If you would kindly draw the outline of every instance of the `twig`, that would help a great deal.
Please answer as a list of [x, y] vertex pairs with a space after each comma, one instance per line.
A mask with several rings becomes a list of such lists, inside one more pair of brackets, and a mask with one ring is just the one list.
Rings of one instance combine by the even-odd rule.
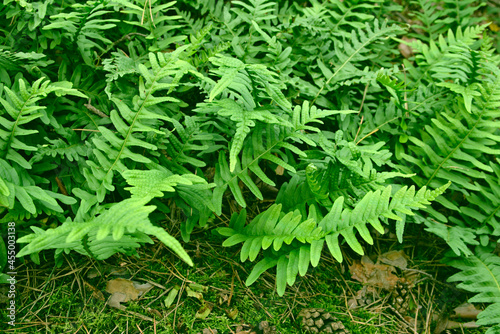
[[360, 108], [358, 112], [358, 116], [362, 110], [366, 96], [369, 85], [369, 83], [367, 83], [364, 90], [363, 95], [363, 96]]
[[357, 145], [366, 138], [373, 134], [379, 130], [377, 127], [376, 129], [372, 131], [359, 140], [356, 144]]
[[105, 118], [109, 118], [110, 117], [98, 109], [91, 105], [91, 99], [89, 99], [87, 104], [84, 104], [85, 107], [90, 111], [91, 111], [101, 117]]
[[364, 116], [362, 116], [360, 122], [360, 124], [357, 131], [356, 135], [354, 139], [355, 142], [357, 138], [361, 129], [362, 123], [363, 125]]
[[56, 176], [55, 179], [59, 189], [63, 195], [68, 196], [68, 192], [67, 192], [66, 188], [63, 183], [59, 178], [60, 177]]
[[123, 41], [126, 40], [130, 40], [130, 37], [136, 35], [144, 37], [147, 37], [147, 35], [140, 33], [136, 32], [132, 32], [123, 36], [114, 42], [103, 52], [99, 55], [99, 59], [106, 54], [111, 50], [117, 45]]

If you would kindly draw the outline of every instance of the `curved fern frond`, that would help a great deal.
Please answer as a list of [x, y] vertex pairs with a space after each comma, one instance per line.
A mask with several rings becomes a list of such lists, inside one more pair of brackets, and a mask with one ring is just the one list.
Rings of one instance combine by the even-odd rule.
[[128, 199], [113, 205], [107, 210], [86, 222], [74, 222], [68, 221], [56, 228], [45, 231], [32, 226], [34, 233], [18, 239], [19, 243], [29, 243], [16, 255], [20, 257], [41, 252], [46, 249], [59, 249], [63, 251], [75, 250], [81, 254], [103, 260], [118, 252], [136, 254], [135, 249], [145, 242], [153, 243], [146, 235], [154, 235], [189, 265], [193, 265], [191, 260], [178, 241], [161, 228], [153, 225], [149, 220], [148, 215], [157, 207], [153, 206], [145, 206], [150, 198], [143, 199]]

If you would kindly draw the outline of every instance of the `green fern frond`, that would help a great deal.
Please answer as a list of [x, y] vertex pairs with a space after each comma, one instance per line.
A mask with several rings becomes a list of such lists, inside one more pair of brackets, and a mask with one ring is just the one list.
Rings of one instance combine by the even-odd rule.
[[142, 243], [152, 241], [146, 235], [154, 235], [189, 265], [193, 265], [191, 260], [178, 241], [161, 228], [153, 225], [148, 219], [148, 215], [154, 210], [156, 206], [145, 206], [150, 198], [143, 199], [128, 199], [113, 205], [106, 211], [86, 222], [74, 222], [68, 221], [56, 228], [45, 231], [37, 228], [32, 228], [35, 233], [18, 239], [19, 243], [29, 243], [16, 255], [20, 257], [38, 252], [47, 249], [74, 250], [84, 255], [89, 256], [102, 260], [118, 252], [135, 253], [135, 249]]
[[214, 203], [218, 213], [221, 207], [222, 198], [225, 191], [229, 188], [240, 206], [246, 207], [246, 203], [238, 183], [240, 179], [258, 199], [263, 199], [262, 193], [256, 185], [249, 174], [249, 172], [253, 172], [257, 177], [265, 183], [274, 186], [275, 184], [264, 172], [259, 165], [262, 161], [267, 161], [282, 167], [290, 172], [295, 173], [296, 169], [287, 162], [287, 158], [281, 149], [289, 150], [299, 155], [306, 156], [300, 149], [293, 145], [285, 142], [288, 132], [285, 127], [280, 128], [276, 128], [271, 124], [263, 125], [256, 126], [251, 136], [243, 147], [241, 158], [236, 157], [235, 162], [235, 169], [231, 171], [226, 160], [224, 150], [219, 153], [219, 163], [216, 165], [215, 178], [216, 187], [214, 191]]
[[157, 144], [159, 149], [164, 151], [166, 155], [165, 159], [161, 159], [163, 165], [168, 168], [177, 173], [185, 173], [187, 169], [183, 166], [188, 165], [196, 167], [203, 167], [207, 164], [202, 160], [195, 156], [196, 152], [200, 155], [206, 151], [213, 150], [223, 145], [215, 145], [215, 139], [222, 140], [222, 139], [206, 131], [202, 130], [203, 125], [198, 122], [196, 117], [185, 116], [183, 125], [175, 119], [171, 118], [168, 121], [174, 125], [174, 129], [165, 133], [167, 137]]
[[151, 199], [155, 197], [163, 197], [163, 192], [174, 192], [177, 185], [192, 185], [196, 183], [202, 183], [206, 184], [206, 181], [202, 178], [193, 174], [180, 175], [174, 174], [165, 170], [127, 170], [122, 174], [128, 184], [132, 186], [124, 189], [130, 191], [132, 195], [132, 198], [147, 198]]
[[448, 282], [461, 282], [457, 287], [477, 294], [468, 301], [474, 303], [492, 303], [482, 311], [478, 316], [477, 325], [494, 325], [485, 332], [488, 334], [498, 333], [500, 329], [500, 257], [478, 246], [474, 256], [446, 259], [447, 264], [460, 270], [460, 272], [448, 278]]
[[181, 42], [185, 40], [187, 36], [179, 33], [178, 29], [184, 27], [179, 20], [182, 17], [178, 15], [172, 15], [175, 8], [176, 1], [171, 1], [166, 3], [162, 3], [156, 0], [139, 0], [140, 6], [135, 5], [129, 6], [125, 13], [133, 15], [136, 20], [125, 22], [131, 25], [136, 26], [140, 29], [145, 29], [150, 33], [145, 38], [153, 41], [152, 45], [149, 47], [149, 51], [156, 52], [168, 49], [172, 44]]
[[412, 65], [409, 66], [417, 83], [424, 79], [427, 82], [431, 82], [452, 80], [455, 83], [472, 83], [480, 80], [481, 76], [485, 75], [491, 67], [490, 63], [495, 60], [498, 65], [498, 60], [493, 57], [489, 56], [491, 47], [489, 44], [489, 39], [483, 40], [479, 45], [477, 42], [488, 25], [478, 25], [462, 30], [459, 26], [455, 33], [450, 29], [446, 35], [439, 35], [438, 41], [431, 40], [428, 45], [418, 41], [407, 43], [419, 54], [415, 57], [418, 70], [412, 69]]
[[219, 55], [215, 57], [210, 58], [210, 61], [220, 68], [212, 70], [212, 72], [222, 77], [213, 88], [210, 93], [210, 102], [227, 88], [229, 88], [233, 94], [241, 99], [246, 108], [251, 109], [256, 108], [256, 102], [251, 94], [257, 95], [257, 91], [263, 91], [273, 101], [279, 106], [288, 112], [291, 108], [291, 104], [285, 97], [281, 91], [279, 81], [276, 74], [268, 70], [264, 65], [256, 64], [248, 65], [237, 59]]
[[[164, 132], [150, 125], [152, 120], [169, 122], [173, 120], [155, 107], [162, 103], [180, 102], [176, 99], [168, 96], [155, 97], [154, 94], [161, 91], [170, 91], [177, 86], [183, 75], [189, 72], [197, 75], [194, 68], [187, 62], [179, 60], [179, 56], [188, 46], [184, 46], [166, 56], [162, 53], [148, 55], [152, 70], [141, 64], [137, 66], [142, 76], [139, 81], [138, 94], [134, 97], [133, 106], [113, 96], [112, 100], [117, 109], [110, 111], [110, 119], [116, 129], [116, 133], [103, 126], [99, 126], [100, 135], [93, 138], [94, 147], [93, 152], [98, 162], [88, 160], [87, 164], [91, 167], [92, 172], [87, 171], [85, 175], [91, 189], [96, 191], [99, 201], [103, 201], [106, 191], [115, 190], [112, 181], [115, 170], [122, 172], [128, 169], [125, 163], [125, 159], [145, 164], [153, 161], [148, 157], [134, 152], [134, 149], [139, 148], [156, 151], [159, 147], [143, 139], [143, 134], [149, 132], [162, 136]], [[170, 83], [161, 82], [166, 78], [170, 78]]]
[[271, 14], [273, 8], [275, 4], [268, 0], [248, 0], [249, 3], [242, 1], [237, 0], [232, 2], [232, 4], [237, 6], [230, 9], [236, 14], [243, 20], [249, 24], [253, 21], [258, 22], [266, 20], [270, 20], [276, 18], [275, 14]]
[[365, 29], [352, 30], [350, 40], [342, 43], [339, 42], [335, 44], [336, 53], [325, 60], [331, 63], [333, 67], [333, 71], [326, 65], [324, 61], [318, 58], [317, 62], [323, 76], [317, 80], [318, 85], [320, 88], [315, 97], [314, 102], [318, 99], [323, 91], [327, 88], [329, 92], [337, 82], [358, 76], [364, 76], [364, 72], [353, 65], [357, 62], [376, 57], [379, 55], [370, 52], [370, 46], [379, 41], [390, 36], [393, 36], [401, 32], [401, 29], [395, 25], [388, 27], [386, 22], [380, 23], [376, 18], [372, 25], [366, 23]]
[[[462, 202], [441, 197], [436, 200], [448, 209], [462, 213], [464, 217], [478, 219], [479, 226], [484, 227], [490, 224], [494, 231], [499, 227], [495, 218], [499, 209], [497, 201], [480, 201], [479, 197], [495, 198], [497, 189], [485, 185], [489, 183], [495, 184], [499, 177], [494, 175], [495, 164], [491, 164], [487, 156], [494, 156], [499, 154], [498, 144], [500, 140], [498, 133], [498, 124], [496, 120], [500, 103], [500, 91], [497, 83], [478, 86], [480, 94], [471, 106], [471, 114], [466, 109], [464, 100], [456, 105], [458, 110], [456, 114], [448, 112], [430, 120], [431, 124], [427, 125], [422, 129], [421, 136], [408, 138], [415, 146], [409, 146], [412, 154], [401, 154], [402, 158], [408, 162], [408, 166], [416, 166], [421, 170], [413, 180], [419, 185], [439, 186], [451, 180], [454, 184], [451, 189], [466, 195], [465, 200], [475, 202], [468, 205]], [[453, 249], [465, 249], [467, 245], [463, 244], [459, 247], [454, 244]], [[423, 160], [415, 158], [424, 154], [427, 158]], [[403, 171], [411, 171], [415, 168], [404, 167]], [[458, 194], [459, 198], [463, 196]]]
[[78, 91], [71, 88], [73, 86], [68, 82], [51, 83], [44, 78], [40, 78], [30, 86], [26, 84], [24, 80], [19, 79], [18, 83], [19, 91], [17, 92], [7, 87], [3, 87], [6, 96], [6, 100], [0, 96], [0, 103], [4, 107], [5, 113], [0, 114], [0, 158], [14, 162], [26, 169], [32, 169], [28, 161], [19, 153], [25, 151], [37, 151], [36, 147], [23, 143], [24, 137], [38, 133], [39, 131], [25, 128], [27, 124], [35, 120], [44, 116], [43, 110], [47, 107], [38, 104], [39, 102], [52, 92], [59, 96], [68, 95], [72, 95], [85, 98], [86, 96]]
[[70, 41], [75, 45], [75, 49], [79, 51], [85, 63], [89, 66], [93, 64], [92, 50], [95, 48], [105, 53], [104, 45], [109, 45], [114, 42], [103, 36], [102, 32], [116, 27], [116, 23], [121, 21], [117, 19], [105, 18], [108, 14], [114, 11], [105, 9], [112, 6], [103, 0], [97, 1], [88, 1], [84, 4], [73, 4], [74, 11], [67, 13], [61, 13], [50, 16], [52, 23], [44, 26], [43, 30], [61, 30], [62, 36]]
[[426, 32], [429, 36], [421, 34], [412, 34], [410, 35], [426, 41], [435, 40], [440, 34], [444, 34], [451, 27], [454, 29], [459, 27], [466, 28], [481, 22], [480, 18], [473, 15], [478, 9], [487, 4], [478, 2], [474, 0], [452, 1], [443, 1], [443, 3], [438, 5], [437, 3], [430, 0], [411, 1], [422, 9], [422, 12], [415, 11], [410, 15], [417, 18], [421, 24], [412, 24], [413, 29], [421, 29]]
[[315, 212], [314, 206], [311, 205], [307, 220], [298, 211], [282, 212], [282, 204], [275, 204], [254, 218], [250, 224], [246, 225], [246, 210], [232, 216], [229, 227], [216, 229], [222, 235], [228, 237], [223, 244], [227, 247], [243, 243], [240, 255], [242, 261], [254, 261], [262, 250], [273, 250], [264, 254], [264, 258], [255, 266], [246, 283], [251, 284], [266, 270], [277, 265], [277, 285], [279, 294], [283, 295], [287, 283], [292, 285], [298, 272], [302, 277], [306, 273], [309, 263], [317, 267], [325, 241], [334, 258], [339, 262], [343, 261], [339, 237], [341, 236], [353, 250], [362, 255], [364, 252], [356, 233], [365, 241], [372, 245], [373, 241], [367, 225], [369, 224], [380, 233], [385, 233], [380, 220], [386, 218], [396, 220], [396, 233], [400, 242], [402, 242], [406, 215], [414, 215], [412, 209], [423, 208], [448, 188], [449, 183], [433, 191], [428, 190], [424, 187], [415, 193], [414, 187], [403, 187], [391, 196], [392, 189], [390, 185], [383, 190], [368, 192], [356, 205], [353, 209], [344, 207], [344, 197], [340, 197], [336, 200], [328, 214], [323, 217]]

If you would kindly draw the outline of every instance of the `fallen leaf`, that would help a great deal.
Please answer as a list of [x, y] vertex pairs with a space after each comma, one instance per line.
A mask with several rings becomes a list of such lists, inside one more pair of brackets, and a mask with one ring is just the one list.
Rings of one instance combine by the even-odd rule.
[[136, 300], [140, 296], [144, 294], [153, 287], [150, 283], [141, 284], [137, 282], [126, 279], [120, 278], [108, 281], [107, 284], [106, 291], [111, 294], [107, 304], [111, 307], [123, 310], [126, 308], [120, 303], [127, 302], [131, 300]]
[[116, 308], [121, 310], [125, 310], [126, 308], [125, 306], [121, 305], [122, 302], [126, 302], [127, 300], [127, 295], [123, 293], [117, 292], [115, 293], [113, 293], [108, 300], [107, 303], [110, 307]]
[[408, 38], [405, 36], [401, 39], [404, 41], [408, 43], [406, 43], [403, 42], [398, 45], [398, 49], [403, 57], [406, 58], [410, 58], [413, 54], [413, 49], [410, 45], [406, 44], [409, 43], [416, 41], [416, 39], [414, 38]]
[[482, 311], [478, 309], [473, 304], [467, 303], [465, 303], [452, 310], [456, 313], [450, 316], [453, 318], [476, 319], [478, 314]]
[[500, 25], [499, 27], [496, 23], [492, 22], [491, 22], [489, 26], [489, 29], [494, 32], [499, 32], [500, 30]]
[[232, 309], [234, 310], [228, 311], [230, 310], [226, 311], [227, 315], [230, 319], [235, 320], [238, 315], [238, 313], [239, 313], [237, 309]]
[[356, 261], [349, 267], [351, 272], [352, 278], [360, 282], [372, 285], [383, 288], [387, 290], [391, 290], [396, 284], [400, 280], [394, 273], [396, 269], [392, 266], [381, 264], [374, 264], [367, 256], [363, 256], [361, 261]]
[[212, 307], [207, 303], [203, 303], [202, 307], [199, 309], [195, 315], [195, 318], [203, 320], [207, 318], [210, 313], [212, 309]]
[[109, 281], [107, 283], [106, 291], [111, 294], [117, 292], [124, 293], [127, 297], [127, 301], [132, 300], [136, 300], [140, 296], [144, 294], [153, 287], [150, 283], [141, 284], [137, 282], [126, 279], [121, 278], [117, 278]]
[[180, 287], [176, 285], [170, 290], [167, 296], [164, 301], [165, 306], [168, 308], [173, 305], [174, 301], [177, 296], [180, 289]]
[[390, 251], [380, 255], [378, 258], [378, 262], [381, 262], [385, 264], [400, 268], [401, 269], [406, 269], [408, 264], [407, 257], [403, 250], [399, 250], [401, 251]]

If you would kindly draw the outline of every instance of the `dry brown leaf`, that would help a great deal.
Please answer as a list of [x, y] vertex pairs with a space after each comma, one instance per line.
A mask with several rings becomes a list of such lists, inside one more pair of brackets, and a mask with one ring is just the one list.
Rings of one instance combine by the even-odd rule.
[[363, 256], [361, 261], [356, 261], [349, 267], [350, 269], [352, 278], [360, 282], [383, 288], [387, 290], [391, 290], [396, 284], [400, 280], [394, 273], [396, 269], [392, 266], [381, 264], [374, 264], [367, 256]]
[[[412, 55], [413, 57], [413, 51], [412, 47], [403, 42], [398, 45], [398, 49], [403, 57], [406, 58], [410, 58]], [[417, 40], [414, 38], [408, 38], [405, 36], [401, 39], [404, 40], [406, 42], [412, 42]]]
[[125, 306], [121, 305], [122, 302], [126, 302], [127, 296], [126, 294], [118, 292], [114, 293], [113, 293], [108, 300], [107, 303], [110, 307], [116, 308], [121, 310], [125, 310], [126, 308]]
[[454, 318], [475, 319], [476, 319], [478, 314], [482, 311], [478, 309], [472, 304], [468, 303], [464, 303], [453, 310], [455, 313], [449, 317]]
[[401, 251], [390, 251], [380, 255], [378, 258], [378, 262], [400, 268], [401, 269], [406, 269], [408, 263], [406, 253], [405, 255], [404, 250], [399, 250]]
[[136, 300], [140, 296], [144, 294], [153, 287], [150, 283], [141, 284], [137, 282], [126, 279], [119, 278], [112, 280], [108, 281], [107, 284], [106, 291], [111, 294], [111, 296], [108, 301], [109, 306], [121, 309], [125, 309], [126, 308], [119, 303], [126, 302], [132, 300]]

